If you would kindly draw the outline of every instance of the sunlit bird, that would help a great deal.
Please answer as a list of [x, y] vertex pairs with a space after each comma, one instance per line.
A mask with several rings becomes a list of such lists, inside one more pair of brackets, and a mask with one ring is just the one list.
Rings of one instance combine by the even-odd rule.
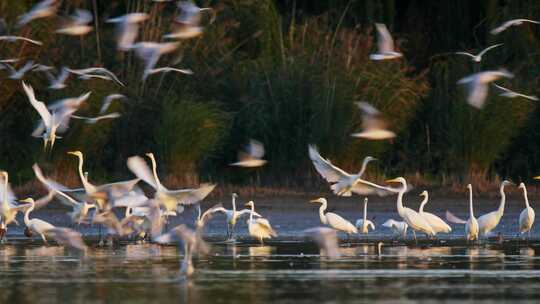
[[520, 214], [519, 219], [519, 230], [521, 234], [528, 233], [528, 234], [529, 240], [531, 235], [531, 230], [535, 220], [535, 213], [534, 209], [530, 206], [528, 198], [527, 191], [526, 187], [524, 183], [520, 183], [518, 187], [519, 188], [523, 190], [523, 192], [525, 203], [525, 207]]
[[117, 112], [113, 112], [113, 113], [98, 116], [94, 117], [89, 117], [76, 115], [72, 115], [72, 118], [81, 120], [85, 120], [87, 124], [95, 124], [100, 121], [103, 120], [113, 119], [121, 117], [121, 114]]
[[473, 205], [473, 200], [472, 185], [468, 183], [467, 187], [469, 191], [469, 217], [467, 221], [461, 219], [456, 216], [450, 212], [446, 210], [446, 219], [450, 222], [456, 224], [465, 224], [465, 232], [467, 241], [471, 241], [478, 240], [479, 236], [479, 225], [477, 220], [474, 216]]
[[249, 167], [259, 167], [264, 165], [268, 162], [262, 159], [265, 153], [264, 145], [260, 142], [253, 139], [251, 139], [249, 143], [244, 150], [238, 153], [238, 162], [232, 163], [229, 166]]
[[89, 67], [91, 68], [77, 69], [68, 69], [69, 72], [78, 75], [80, 79], [87, 80], [93, 78], [97, 78], [105, 80], [113, 81], [121, 86], [125, 86], [118, 78], [116, 75], [109, 70], [105, 68], [99, 67]]
[[26, 37], [10, 35], [4, 35], [0, 36], [0, 41], [14, 42], [19, 41], [23, 41], [28, 42], [35, 45], [41, 46], [44, 44], [40, 41], [34, 40]]
[[149, 15], [145, 13], [132, 13], [113, 18], [107, 20], [107, 22], [116, 24], [117, 45], [118, 49], [122, 51], [126, 51], [130, 50], [130, 49], [137, 38], [139, 30], [139, 23], [146, 21], [149, 17]]
[[0, 207], [0, 220], [2, 223], [3, 229], [7, 229], [7, 226], [14, 222], [18, 225], [16, 218], [17, 213], [23, 211], [25, 206], [20, 206], [16, 204], [16, 198], [10, 186], [9, 181], [9, 177], [8, 172], [4, 171], [0, 171], [0, 175], [2, 178], [2, 182], [0, 186], [0, 198], [1, 202]]
[[464, 55], [470, 57], [472, 61], [477, 62], [481, 62], [482, 58], [483, 55], [489, 51], [493, 49], [502, 45], [504, 44], [502, 43], [494, 45], [493, 45], [486, 48], [482, 50], [482, 51], [475, 55], [467, 52], [455, 52], [455, 54], [462, 55]]
[[403, 56], [403, 54], [398, 52], [395, 50], [394, 41], [392, 37], [385, 24], [377, 23], [375, 25], [377, 32], [377, 53], [370, 54], [369, 58], [372, 60], [386, 60], [399, 58]]
[[120, 94], [110, 94], [105, 97], [102, 102], [102, 106], [100, 109], [99, 114], [104, 114], [108, 109], [112, 103], [113, 101], [118, 100], [126, 99], [128, 98], [124, 95]]
[[429, 195], [427, 191], [424, 191], [419, 195], [424, 197], [424, 198], [420, 206], [418, 213], [426, 220], [436, 233], [450, 233], [452, 230], [450, 226], [446, 223], [439, 217], [434, 214], [427, 212], [424, 211], [424, 206], [428, 203], [429, 199]]
[[501, 198], [499, 208], [495, 211], [490, 212], [479, 217], [478, 220], [479, 230], [479, 234], [483, 236], [487, 236], [499, 223], [504, 213], [505, 204], [506, 198], [504, 188], [507, 185], [512, 185], [512, 183], [506, 180], [501, 183], [500, 188], [500, 192]]
[[[232, 193], [232, 210], [221, 207], [216, 208], [215, 212], [219, 212], [225, 214], [226, 218], [227, 226], [227, 240], [234, 240], [235, 229], [236, 223], [239, 218], [245, 215], [251, 215], [251, 209], [244, 209], [237, 211], [236, 206], [236, 198], [239, 196], [235, 193]], [[260, 217], [262, 216], [253, 211], [254, 216]]]
[[255, 219], [253, 217], [255, 214], [255, 207], [253, 201], [250, 201], [245, 205], [251, 208], [250, 216], [248, 220], [247, 219], [248, 229], [249, 235], [255, 238], [259, 239], [260, 243], [263, 244], [263, 240], [267, 238], [277, 237], [278, 236], [274, 229], [271, 227], [270, 223], [267, 219], [262, 217]]
[[372, 221], [367, 219], [367, 210], [368, 198], [364, 198], [364, 205], [363, 218], [356, 221], [355, 225], [359, 232], [365, 234], [369, 233], [369, 228], [370, 228], [375, 231], [375, 226]]
[[538, 101], [539, 99], [538, 97], [531, 95], [527, 95], [519, 93], [503, 87], [494, 83], [493, 86], [494, 86], [502, 91], [500, 94], [500, 96], [511, 98], [521, 97], [527, 99], [535, 101]]
[[383, 117], [382, 113], [377, 109], [370, 104], [366, 102], [357, 102], [356, 104], [362, 113], [362, 132], [350, 134], [353, 137], [363, 138], [373, 140], [383, 140], [393, 138], [397, 135], [395, 133], [387, 129], [387, 123]]
[[339, 241], [336, 230], [328, 227], [315, 227], [303, 231], [306, 235], [310, 236], [317, 244], [321, 250], [321, 256], [325, 256], [329, 259], [335, 259], [340, 257], [339, 246], [338, 247]]
[[352, 234], [357, 234], [358, 230], [352, 223], [335, 213], [329, 212], [324, 213], [327, 208], [327, 201], [324, 197], [309, 201], [312, 203], [320, 203], [321, 205], [319, 209], [319, 215], [321, 223], [330, 227], [338, 231], [341, 231], [345, 233], [349, 236]]
[[467, 96], [466, 101], [472, 106], [480, 110], [483, 107], [488, 94], [488, 84], [498, 79], [503, 77], [508, 78], [512, 78], [514, 75], [503, 69], [502, 69], [497, 71], [486, 71], [473, 74], [459, 80], [456, 84], [465, 85], [467, 89]]
[[56, 33], [69, 35], [74, 36], [80, 36], [85, 35], [92, 31], [92, 26], [88, 25], [93, 19], [92, 13], [86, 10], [80, 9], [76, 9], [74, 15], [70, 16], [70, 20], [65, 24], [65, 26], [60, 29], [56, 30]]
[[540, 22], [528, 19], [514, 19], [507, 21], [502, 24], [498, 27], [494, 28], [490, 33], [494, 35], [496, 35], [504, 31], [510, 27], [512, 26], [516, 26], [521, 25], [524, 23], [529, 23], [540, 24]]
[[408, 227], [407, 223], [403, 221], [397, 221], [393, 219], [389, 219], [383, 223], [382, 226], [389, 228], [395, 233], [402, 236], [405, 239], [406, 235]]
[[32, 60], [29, 60], [22, 66], [18, 69], [17, 69], [10, 64], [8, 63], [3, 63], [2, 65], [10, 71], [9, 79], [18, 80], [24, 78], [27, 73], [31, 71], [37, 67]]
[[142, 80], [144, 81], [150, 74], [158, 62], [161, 56], [174, 51], [181, 45], [177, 42], [166, 42], [162, 43], [156, 42], [139, 42], [134, 44], [129, 48], [134, 50], [136, 55], [144, 62], [144, 70]]
[[201, 8], [196, 5], [191, 1], [179, 1], [177, 5], [178, 7], [179, 13], [175, 20], [178, 25], [176, 29], [172, 33], [164, 35], [164, 38], [177, 39], [187, 39], [194, 38], [200, 36], [204, 32], [204, 28], [200, 26], [201, 12], [205, 11], [209, 11], [213, 14], [209, 23], [213, 23], [215, 19], [215, 11], [208, 7]]
[[376, 194], [380, 196], [389, 194], [388, 191], [367, 186], [359, 182], [365, 171], [368, 163], [376, 159], [370, 156], [364, 158], [360, 171], [356, 174], [350, 174], [334, 165], [328, 160], [323, 158], [319, 153], [316, 146], [312, 145], [309, 145], [308, 150], [310, 159], [311, 159], [316, 170], [327, 182], [331, 184], [331, 188], [334, 194], [341, 196], [351, 196], [353, 192], [360, 195], [365, 195]]
[[50, 17], [56, 14], [56, 12], [61, 2], [57, 0], [43, 0], [32, 7], [28, 12], [24, 14], [19, 16], [16, 26], [19, 27], [23, 26], [28, 23], [32, 21], [37, 19]]

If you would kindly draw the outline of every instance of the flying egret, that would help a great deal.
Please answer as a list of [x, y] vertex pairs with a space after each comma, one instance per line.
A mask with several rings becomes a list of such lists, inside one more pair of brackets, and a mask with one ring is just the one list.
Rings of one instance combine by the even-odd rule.
[[174, 51], [180, 46], [180, 42], [139, 42], [134, 44], [129, 48], [134, 50], [136, 55], [142, 60], [144, 61], [144, 71], [142, 79], [144, 81], [150, 74], [150, 73], [158, 62], [161, 56]]
[[238, 154], [238, 162], [232, 163], [231, 162], [230, 166], [248, 167], [259, 167], [265, 165], [267, 161], [262, 159], [265, 153], [265, 149], [263, 144], [258, 141], [251, 139], [248, 145], [246, 146], [245, 151], [240, 151]]
[[88, 25], [93, 19], [92, 13], [86, 10], [80, 9], [76, 9], [74, 15], [70, 17], [70, 21], [65, 24], [65, 26], [57, 30], [56, 29], [56, 33], [74, 36], [82, 36], [87, 34], [92, 30], [92, 26]]
[[[241, 216], [251, 214], [251, 209], [243, 209], [237, 212], [236, 205], [236, 198], [239, 196], [235, 193], [232, 193], [232, 210], [226, 209], [222, 207], [217, 208], [215, 212], [220, 212], [225, 214], [227, 223], [227, 240], [234, 240], [235, 228], [237, 221]], [[254, 212], [254, 216], [261, 217], [258, 213]]]
[[121, 117], [121, 114], [117, 112], [112, 112], [114, 113], [111, 113], [94, 117], [88, 117], [76, 115], [72, 115], [73, 120], [74, 119], [85, 120], [87, 124], [95, 124], [101, 120], [114, 119]]
[[4, 36], [0, 36], [0, 41], [6, 41], [10, 42], [23, 41], [28, 42], [32, 44], [38, 45], [40, 46], [44, 44], [40, 41], [35, 40], [28, 38], [20, 36], [6, 35]]
[[387, 129], [387, 124], [383, 117], [381, 112], [370, 104], [366, 102], [357, 102], [356, 104], [362, 112], [362, 132], [356, 133], [351, 134], [352, 137], [363, 138], [373, 140], [382, 140], [394, 138], [396, 135], [395, 133]]
[[[96, 186], [90, 183], [85, 177], [83, 170], [83, 166], [84, 160], [82, 152], [78, 151], [71, 151], [67, 153], [76, 156], [78, 159], [78, 170], [79, 176], [83, 185], [86, 196], [85, 200], [87, 200], [91, 203], [96, 203], [100, 210], [104, 210], [107, 207], [111, 207], [120, 206], [119, 203], [126, 195], [129, 195], [139, 181], [138, 178], [130, 180]], [[146, 201], [146, 197], [131, 197], [130, 199], [142, 205]], [[121, 207], [124, 207], [123, 203]]]
[[69, 72], [78, 75], [80, 79], [87, 80], [91, 78], [96, 78], [113, 81], [117, 83], [117, 84], [121, 86], [125, 86], [118, 78], [116, 75], [109, 70], [105, 68], [99, 67], [89, 67], [91, 68], [77, 69], [68, 69]]
[[455, 52], [455, 54], [462, 55], [464, 55], [470, 57], [472, 61], [477, 62], [481, 62], [482, 58], [483, 55], [490, 50], [500, 46], [504, 44], [502, 43], [494, 45], [493, 45], [486, 48], [480, 52], [476, 55], [466, 52]]
[[303, 232], [311, 237], [318, 245], [321, 250], [320, 255], [328, 258], [329, 259], [335, 259], [340, 257], [339, 246], [338, 247], [339, 241], [336, 230], [328, 227], [316, 227], [314, 228], [307, 229], [303, 231]]
[[210, 11], [213, 13], [210, 22], [211, 24], [215, 19], [215, 11], [208, 7], [201, 8], [196, 5], [191, 1], [179, 1], [177, 5], [179, 10], [179, 15], [175, 18], [175, 22], [179, 25], [172, 33], [164, 35], [164, 38], [175, 39], [187, 39], [194, 38], [201, 35], [205, 29], [200, 25], [201, 13], [203, 11]]
[[19, 16], [17, 22], [16, 27], [20, 27], [34, 20], [41, 18], [46, 18], [55, 15], [57, 10], [61, 3], [61, 1], [55, 0], [43, 0], [32, 7], [28, 12], [24, 14]]
[[396, 51], [394, 45], [394, 41], [385, 24], [375, 23], [375, 25], [377, 32], [377, 49], [378, 47], [377, 53], [370, 54], [369, 58], [372, 60], [383, 60], [394, 59], [399, 58], [403, 56], [403, 54]]
[[128, 51], [132, 46], [138, 35], [139, 29], [139, 23], [140, 23], [149, 19], [149, 15], [145, 13], [132, 13], [113, 18], [107, 20], [108, 23], [116, 23], [117, 46], [120, 51]]
[[105, 97], [102, 102], [102, 106], [100, 109], [99, 113], [100, 115], [105, 113], [108, 109], [113, 101], [116, 100], [126, 99], [128, 98], [124, 95], [120, 94], [110, 94]]
[[450, 233], [452, 230], [450, 226], [446, 223], [439, 217], [431, 213], [427, 212], [423, 210], [429, 199], [429, 195], [427, 191], [424, 191], [419, 195], [424, 197], [424, 198], [420, 206], [418, 213], [426, 220], [436, 233]]
[[513, 19], [503, 23], [503, 24], [496, 28], [492, 30], [491, 31], [490, 33], [494, 35], [496, 35], [502, 32], [511, 26], [517, 26], [527, 22], [529, 23], [540, 24], [540, 22], [528, 19]]
[[513, 98], [520, 97], [534, 101], [538, 101], [539, 99], [538, 97], [531, 95], [527, 95], [519, 93], [503, 87], [494, 83], [493, 85], [497, 88], [501, 90], [500, 96], [508, 97], [509, 98]]
[[490, 212], [481, 216], [478, 218], [479, 232], [480, 235], [487, 236], [499, 223], [504, 213], [505, 204], [506, 198], [504, 191], [504, 187], [507, 185], [512, 185], [512, 183], [504, 179], [500, 186], [500, 192], [501, 198], [499, 208], [495, 211]]
[[467, 187], [469, 190], [469, 220], [465, 221], [457, 217], [450, 212], [446, 210], [446, 217], [448, 221], [457, 224], [465, 224], [465, 232], [467, 241], [473, 241], [479, 239], [479, 225], [477, 220], [474, 216], [473, 207], [473, 200], [472, 185], [468, 183]]
[[18, 80], [23, 78], [26, 74], [27, 73], [37, 68], [38, 67], [32, 60], [28, 60], [23, 66], [18, 69], [17, 69], [13, 66], [7, 63], [2, 63], [2, 66], [6, 67], [10, 72], [9, 79]]
[[392, 219], [388, 219], [387, 221], [382, 224], [382, 226], [392, 229], [393, 232], [399, 235], [401, 235], [404, 239], [406, 236], [406, 234], [408, 226], [406, 222], [402, 221], [397, 221]]
[[355, 225], [358, 230], [359, 228], [359, 232], [365, 234], [369, 233], [369, 228], [370, 228], [375, 231], [375, 227], [372, 221], [367, 219], [367, 208], [368, 198], [364, 198], [364, 207], [363, 218], [357, 220]]
[[[50, 84], [49, 85], [49, 89], [52, 89], [57, 90], [62, 89], [66, 87], [65, 83], [70, 75], [69, 68], [65, 67], [63, 67], [56, 77], [51, 73], [50, 69], [41, 69], [39, 70], [45, 72], [46, 75], [49, 80]], [[37, 72], [38, 69], [33, 70]]]
[[188, 75], [192, 75], [193, 73], [193, 71], [189, 69], [181, 69], [170, 67], [162, 67], [158, 68], [154, 68], [147, 71], [147, 75], [151, 75], [159, 73], [164, 73], [175, 72]]
[[8, 172], [4, 171], [0, 171], [0, 175], [3, 179], [3, 183], [0, 187], [1, 202], [0, 207], [0, 218], [2, 223], [5, 228], [14, 221], [17, 225], [16, 217], [17, 213], [24, 210], [24, 206], [20, 206], [15, 204], [16, 199], [11, 188], [9, 184], [9, 177]]
[[359, 182], [365, 171], [369, 162], [377, 159], [368, 156], [364, 159], [360, 170], [358, 174], [350, 174], [332, 164], [329, 160], [322, 158], [318, 151], [316, 146], [312, 145], [309, 145], [308, 150], [310, 159], [311, 159], [316, 170], [325, 180], [331, 184], [331, 188], [334, 194], [341, 196], [351, 196], [353, 192], [360, 195], [376, 194], [380, 196], [388, 194], [389, 192], [385, 190], [381, 190], [377, 188], [369, 187]]
[[144, 181], [155, 189], [154, 198], [158, 201], [165, 207], [166, 211], [175, 211], [178, 205], [187, 205], [194, 204], [202, 200], [215, 188], [216, 184], [202, 184], [199, 188], [191, 189], [169, 190], [163, 185], [161, 183], [157, 174], [157, 165], [153, 153], [147, 153], [146, 156], [150, 158], [152, 165], [152, 174], [145, 161], [139, 156], [130, 157], [127, 162], [128, 167], [136, 176]]
[[320, 220], [322, 224], [327, 225], [336, 230], [344, 232], [349, 236], [352, 234], [358, 234], [358, 229], [354, 225], [342, 217], [334, 213], [330, 212], [324, 213], [327, 208], [327, 201], [324, 197], [309, 201], [312, 203], [318, 203], [322, 204], [319, 210], [319, 214]]
[[255, 207], [253, 201], [250, 201], [245, 205], [251, 207], [250, 218], [247, 220], [249, 235], [260, 240], [260, 243], [263, 244], [263, 239], [268, 238], [277, 237], [277, 234], [271, 226], [269, 221], [266, 219], [261, 217], [256, 219], [252, 218], [255, 214]]
[[519, 230], [521, 234], [525, 233], [526, 232], [528, 233], [528, 237], [530, 240], [531, 231], [535, 218], [535, 213], [534, 208], [530, 207], [528, 198], [527, 194], [527, 190], [524, 183], [520, 183], [518, 188], [523, 189], [524, 198], [525, 202], [525, 207], [520, 214], [519, 219]]
[[486, 98], [488, 94], [488, 84], [502, 77], [508, 78], [512, 78], [513, 74], [503, 69], [496, 71], [485, 71], [476, 73], [463, 78], [458, 81], [457, 84], [466, 85], [468, 90], [467, 95], [467, 102], [472, 106], [480, 110], [484, 105]]

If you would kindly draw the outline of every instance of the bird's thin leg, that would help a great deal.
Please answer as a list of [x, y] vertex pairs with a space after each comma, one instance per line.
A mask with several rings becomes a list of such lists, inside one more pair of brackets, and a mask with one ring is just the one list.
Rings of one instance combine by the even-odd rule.
[[415, 243], [418, 244], [416, 234], [414, 229], [413, 231], [413, 235]]
[[45, 245], [48, 246], [49, 245], [46, 238], [45, 238], [44, 234], [41, 234], [41, 237]]

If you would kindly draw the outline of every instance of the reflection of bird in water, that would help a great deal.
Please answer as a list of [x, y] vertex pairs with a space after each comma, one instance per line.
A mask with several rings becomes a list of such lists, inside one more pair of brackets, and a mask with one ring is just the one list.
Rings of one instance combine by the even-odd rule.
[[248, 252], [249, 250], [249, 255], [253, 257], [260, 256], [266, 257], [272, 255], [272, 250], [273, 252], [274, 247], [268, 246], [250, 246]]

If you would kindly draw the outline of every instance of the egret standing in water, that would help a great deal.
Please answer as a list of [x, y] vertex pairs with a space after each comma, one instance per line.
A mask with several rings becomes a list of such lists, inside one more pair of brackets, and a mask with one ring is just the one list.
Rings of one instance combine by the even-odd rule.
[[263, 239], [268, 238], [277, 237], [277, 233], [273, 229], [267, 219], [263, 218], [254, 219], [253, 217], [255, 212], [254, 207], [254, 201], [250, 201], [245, 205], [251, 207], [250, 217], [247, 222], [248, 226], [248, 229], [250, 236], [254, 237], [260, 240], [260, 243], [263, 244]]
[[479, 234], [483, 236], [487, 236], [499, 223], [504, 213], [505, 203], [506, 197], [504, 191], [504, 187], [507, 185], [512, 185], [512, 183], [506, 180], [501, 183], [500, 188], [500, 192], [501, 198], [499, 208], [495, 211], [490, 212], [479, 217], [478, 220], [479, 230]]
[[535, 213], [534, 209], [530, 207], [527, 194], [527, 190], [524, 183], [520, 183], [518, 188], [523, 189], [523, 191], [525, 203], [526, 208], [520, 213], [519, 222], [519, 230], [521, 234], [526, 233], [528, 233], [528, 237], [530, 240], [531, 231], [535, 218]]
[[[234, 241], [235, 228], [237, 221], [240, 217], [244, 215], [251, 214], [252, 211], [249, 209], [243, 209], [237, 212], [236, 205], [236, 198], [239, 196], [235, 193], [232, 193], [232, 210], [226, 209], [222, 207], [217, 207], [214, 212], [220, 212], [225, 214], [227, 223], [227, 241]], [[253, 210], [253, 216], [262, 217], [254, 211]]]
[[365, 234], [369, 233], [369, 228], [370, 228], [375, 231], [375, 227], [373, 223], [373, 222], [367, 219], [367, 208], [368, 198], [365, 198], [364, 203], [364, 207], [363, 218], [356, 221], [356, 228], [359, 229], [359, 232]]
[[472, 185], [468, 183], [467, 187], [469, 191], [469, 207], [470, 211], [469, 220], [465, 221], [457, 217], [448, 211], [446, 213], [446, 217], [448, 221], [457, 224], [465, 224], [465, 232], [467, 239], [467, 241], [471, 241], [478, 240], [479, 234], [479, 225], [477, 220], [474, 216], [473, 207], [473, 200]]
[[309, 201], [313, 203], [318, 203], [322, 204], [319, 210], [319, 214], [321, 223], [327, 225], [336, 230], [344, 232], [349, 236], [353, 234], [359, 233], [357, 229], [353, 224], [342, 217], [334, 213], [330, 212], [324, 213], [327, 208], [327, 200], [324, 198], [321, 198]]
[[419, 195], [424, 197], [419, 209], [419, 214], [426, 220], [436, 233], [450, 233], [452, 230], [450, 226], [446, 223], [439, 217], [431, 213], [427, 212], [423, 210], [429, 199], [429, 195], [427, 191], [424, 191]]

